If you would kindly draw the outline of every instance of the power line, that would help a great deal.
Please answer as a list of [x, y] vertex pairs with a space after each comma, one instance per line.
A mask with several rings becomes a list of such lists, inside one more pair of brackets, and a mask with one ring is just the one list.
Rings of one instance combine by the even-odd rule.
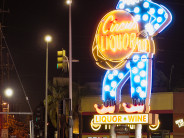
[[12, 62], [15, 69], [15, 71], [17, 75], [19, 81], [22, 89], [24, 93], [25, 98], [29, 106], [29, 108], [32, 114], [32, 112], [33, 112], [30, 104], [29, 99], [26, 93], [24, 88], [19, 74], [14, 61], [9, 48], [7, 43], [5, 39], [5, 37], [3, 33], [1, 27], [0, 30], [1, 32], [0, 33], [2, 34], [2, 38], [3, 38], [7, 49], [10, 56]]

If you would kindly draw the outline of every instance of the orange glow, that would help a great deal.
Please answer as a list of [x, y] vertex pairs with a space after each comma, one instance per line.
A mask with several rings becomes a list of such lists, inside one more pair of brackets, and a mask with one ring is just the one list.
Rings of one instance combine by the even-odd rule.
[[[96, 61], [97, 65], [104, 69], [117, 69], [122, 67], [125, 63], [127, 58], [129, 58], [133, 53], [134, 52], [142, 52], [155, 53], [154, 42], [146, 38], [144, 39], [139, 39], [137, 35], [139, 31], [139, 24], [134, 20], [132, 15], [129, 13], [125, 11], [121, 10], [115, 10], [108, 13], [103, 17], [98, 26], [95, 36], [93, 44], [92, 51], [94, 57]], [[153, 48], [151, 48], [151, 44], [149, 43], [153, 43]]]
[[131, 104], [129, 109], [126, 105], [126, 103], [123, 103], [122, 106], [123, 106], [125, 111], [128, 113], [132, 113], [136, 112], [141, 113], [144, 111], [144, 105], [139, 105], [135, 106]]
[[130, 37], [132, 33], [135, 37], [139, 31], [138, 27], [138, 23], [134, 21], [132, 15], [122, 10], [114, 10], [105, 15], [103, 19], [100, 21], [95, 37], [97, 45], [99, 50], [102, 54], [105, 57], [109, 59], [116, 60], [120, 60], [125, 58], [130, 55], [133, 51], [133, 48], [135, 47], [130, 47]]
[[106, 107], [103, 105], [102, 104], [102, 108], [98, 108], [98, 106], [96, 103], [94, 106], [96, 110], [97, 113], [101, 114], [110, 113], [114, 113], [115, 109], [115, 106]]

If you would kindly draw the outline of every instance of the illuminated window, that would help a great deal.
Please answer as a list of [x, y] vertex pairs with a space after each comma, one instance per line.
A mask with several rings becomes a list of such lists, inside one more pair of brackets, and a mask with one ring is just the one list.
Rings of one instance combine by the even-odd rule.
[[144, 2], [143, 5], [144, 8], [148, 8], [149, 7], [149, 3], [148, 2]]

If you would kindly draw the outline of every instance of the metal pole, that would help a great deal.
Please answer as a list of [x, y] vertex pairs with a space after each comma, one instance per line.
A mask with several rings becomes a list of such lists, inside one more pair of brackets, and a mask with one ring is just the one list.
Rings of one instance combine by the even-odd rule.
[[34, 138], [34, 123], [32, 119], [32, 138]]
[[29, 121], [30, 129], [30, 138], [32, 138], [32, 123], [33, 122]]
[[[71, 2], [69, 5], [69, 99], [71, 99], [71, 103], [69, 115], [69, 119], [72, 120], [72, 33], [71, 18]], [[69, 138], [73, 138], [73, 125], [71, 122], [70, 126], [71, 125], [69, 128]]]
[[115, 125], [111, 125], [110, 134], [110, 138], [116, 138], [115, 127], [117, 126], [114, 124]]
[[47, 98], [48, 94], [48, 43], [47, 41], [46, 52], [46, 81], [45, 94], [45, 138], [47, 138], [47, 123], [48, 117], [47, 119], [48, 115], [47, 117], [48, 104], [47, 102], [48, 96]]
[[142, 138], [142, 124], [136, 124], [135, 133], [135, 138]]

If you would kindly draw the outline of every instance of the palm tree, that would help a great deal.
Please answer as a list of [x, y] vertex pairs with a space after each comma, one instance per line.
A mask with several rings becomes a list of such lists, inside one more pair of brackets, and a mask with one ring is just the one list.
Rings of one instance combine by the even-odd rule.
[[[69, 86], [67, 82], [60, 83], [56, 81], [55, 83], [49, 83], [48, 87], [49, 91], [48, 100], [48, 114], [52, 124], [56, 129], [59, 122], [57, 121], [58, 119], [58, 110], [59, 102], [65, 99], [68, 99], [69, 95]], [[72, 98], [73, 112], [73, 119], [78, 118], [78, 114], [79, 96], [79, 85], [77, 83], [73, 83], [72, 90], [72, 94], [73, 94]], [[69, 113], [68, 102], [66, 105], [66, 114], [68, 114]], [[67, 124], [65, 124], [64, 127], [67, 128], [66, 126]], [[67, 119], [66, 118], [66, 123], [67, 123]]]

